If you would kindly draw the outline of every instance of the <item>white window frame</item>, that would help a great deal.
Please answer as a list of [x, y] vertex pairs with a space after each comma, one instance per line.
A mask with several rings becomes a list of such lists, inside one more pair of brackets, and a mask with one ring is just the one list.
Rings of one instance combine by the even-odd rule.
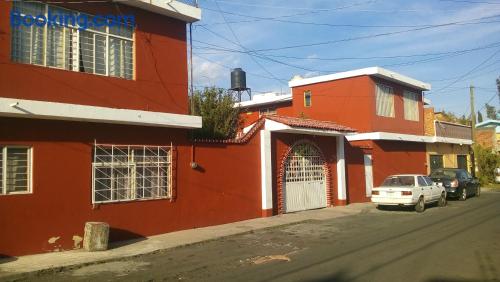
[[[375, 112], [377, 116], [393, 118], [395, 117], [395, 101], [394, 96], [395, 96], [393, 87], [386, 85], [378, 83], [375, 86]], [[383, 90], [385, 88], [391, 91], [386, 95], [390, 95], [390, 101], [391, 107], [389, 113], [385, 114], [382, 112], [383, 108], [378, 108], [382, 106], [381, 102], [379, 102], [379, 98], [378, 95], [379, 91]]]
[[[0, 168], [2, 171], [2, 185], [0, 188], [0, 196], [16, 195], [25, 194], [32, 194], [33, 192], [32, 184], [33, 158], [33, 151], [32, 147], [28, 146], [16, 145], [0, 145], [0, 149], [2, 152], [2, 165]], [[27, 169], [27, 191], [21, 191], [7, 192], [7, 153], [8, 149], [12, 149], [15, 148], [27, 149], [27, 157], [28, 155], [27, 164], [28, 168]]]
[[[419, 121], [420, 119], [418, 99], [418, 93], [410, 91], [405, 90], [403, 93], [403, 98], [404, 116], [405, 120], [414, 121]], [[416, 116], [412, 116], [409, 107], [414, 107], [414, 115]], [[411, 96], [413, 97], [408, 97]]]
[[[94, 147], [92, 169], [92, 204], [101, 204], [122, 202], [143, 201], [163, 199], [172, 199], [173, 187], [172, 188], [173, 168], [172, 156], [173, 154], [173, 146], [141, 145], [125, 145], [103, 144], [95, 144]], [[150, 197], [137, 197], [136, 193], [138, 189], [137, 180], [142, 178], [142, 189], [145, 189], [144, 181], [146, 177], [137, 176], [136, 169], [140, 163], [145, 167], [144, 162], [136, 162], [134, 158], [135, 150], [142, 150], [146, 151], [146, 148], [157, 148], [158, 153], [160, 149], [168, 152], [167, 162], [157, 162], [158, 176], [158, 185], [160, 182], [160, 165], [167, 165], [166, 188], [166, 195], [162, 196], [157, 195]], [[111, 199], [105, 200], [96, 200], [96, 169], [101, 168], [109, 168], [112, 170], [115, 168], [127, 168], [129, 181], [127, 183], [131, 186], [126, 189], [129, 196], [129, 198], [123, 199], [113, 199], [113, 186], [115, 178], [110, 175], [110, 186]], [[126, 149], [127, 151], [127, 162], [98, 162], [97, 157], [97, 149], [111, 149], [113, 153], [115, 149], [122, 151]], [[114, 155], [112, 154], [110, 159], [115, 160]], [[158, 186], [156, 191], [160, 192], [160, 187]]]
[[[130, 80], [135, 80], [135, 26], [133, 29], [131, 38], [115, 35], [110, 33], [110, 26], [105, 24], [106, 32], [102, 32], [91, 28], [84, 30], [93, 34], [93, 38], [94, 42], [93, 47], [93, 72], [80, 72], [83, 73], [120, 78]], [[30, 31], [30, 39], [29, 64], [39, 66], [64, 70], [79, 72], [80, 64], [80, 28], [71, 25], [65, 26], [61, 26], [63, 29], [63, 50], [64, 66], [66, 63], [66, 58], [68, 54], [66, 52], [66, 34], [70, 29], [74, 30], [73, 37], [71, 41], [73, 47], [72, 51], [74, 55], [70, 66], [59, 67], [47, 65], [48, 47], [47, 48], [48, 38], [48, 24], [45, 24], [43, 28], [43, 64], [37, 64], [33, 63], [32, 49], [33, 43], [33, 29], [36, 25], [34, 24], [29, 27]], [[109, 76], [109, 48], [110, 38], [115, 38], [131, 42], [132, 54], [131, 72], [132, 74], [130, 78], [123, 76]], [[105, 74], [96, 73], [95, 63], [96, 59], [96, 48], [95, 40], [96, 34], [105, 36], [106, 40], [105, 62], [106, 68]], [[49, 6], [57, 7], [58, 9], [62, 9], [76, 13], [76, 16], [83, 14], [89, 15], [88, 13], [84, 13], [44, 3], [41, 4], [45, 6], [44, 11], [46, 19], [48, 16]], [[23, 13], [20, 13], [21, 17], [27, 16]], [[122, 55], [122, 61], [126, 57]], [[12, 56], [13, 50], [11, 50], [11, 60]], [[121, 64], [125, 64], [124, 60]]]

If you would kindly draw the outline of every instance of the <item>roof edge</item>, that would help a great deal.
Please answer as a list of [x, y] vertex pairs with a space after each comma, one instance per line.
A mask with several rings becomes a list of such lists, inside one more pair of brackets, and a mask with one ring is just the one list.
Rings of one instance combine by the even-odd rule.
[[389, 70], [379, 67], [369, 67], [366, 68], [331, 74], [289, 81], [289, 87], [295, 87], [319, 83], [354, 77], [363, 76], [372, 76], [381, 78], [385, 79], [418, 89], [424, 91], [431, 90], [431, 85], [429, 84], [412, 78]]
[[125, 5], [134, 7], [152, 12], [158, 14], [181, 20], [188, 23], [192, 23], [201, 20], [201, 9], [197, 7], [186, 4], [175, 0], [171, 1], [161, 0], [135, 0], [131, 1], [115, 0], [111, 0], [114, 2], [118, 2]]

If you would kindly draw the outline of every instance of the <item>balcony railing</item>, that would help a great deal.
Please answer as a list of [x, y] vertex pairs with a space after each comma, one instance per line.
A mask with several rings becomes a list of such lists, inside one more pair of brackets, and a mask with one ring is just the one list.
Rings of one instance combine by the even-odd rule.
[[463, 139], [472, 140], [472, 134], [471, 127], [469, 126], [462, 125], [453, 123], [438, 121], [436, 119], [435, 124], [436, 136]]

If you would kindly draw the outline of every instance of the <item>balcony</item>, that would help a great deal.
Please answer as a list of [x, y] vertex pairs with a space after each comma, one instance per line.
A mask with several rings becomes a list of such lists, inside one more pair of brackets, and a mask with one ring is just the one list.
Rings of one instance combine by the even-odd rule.
[[472, 140], [472, 134], [471, 127], [469, 126], [447, 122], [435, 120], [435, 130], [436, 136], [442, 137], [462, 139]]

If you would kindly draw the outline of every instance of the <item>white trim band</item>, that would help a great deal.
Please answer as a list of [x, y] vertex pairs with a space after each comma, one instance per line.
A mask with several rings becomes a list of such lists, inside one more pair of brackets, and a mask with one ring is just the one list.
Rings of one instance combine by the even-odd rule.
[[0, 97], [0, 116], [5, 117], [27, 118], [53, 120], [62, 120], [84, 122], [104, 123], [160, 127], [185, 128], [202, 128], [202, 118], [198, 116], [135, 110], [110, 108], [53, 102], [39, 101], [8, 98]]
[[145, 10], [162, 15], [170, 17], [184, 21], [190, 23], [198, 21], [201, 19], [201, 9], [175, 0], [171, 1], [161, 0], [135, 0], [129, 1], [117, 0], [113, 0], [114, 2], [118, 2], [125, 5], [131, 6]]
[[320, 76], [289, 81], [289, 87], [295, 87], [319, 83], [354, 77], [361, 76], [365, 75], [379, 77], [391, 81], [412, 87], [413, 88], [421, 90], [431, 90], [431, 85], [423, 82], [400, 74], [380, 67], [370, 67], [361, 69], [343, 72]]
[[469, 145], [473, 144], [472, 140], [466, 139], [451, 138], [438, 136], [425, 136], [417, 135], [403, 134], [383, 132], [370, 132], [366, 133], [362, 133], [358, 134], [348, 135], [346, 137], [348, 141], [377, 140], [405, 141], [411, 142], [434, 143], [445, 143], [465, 145]]

